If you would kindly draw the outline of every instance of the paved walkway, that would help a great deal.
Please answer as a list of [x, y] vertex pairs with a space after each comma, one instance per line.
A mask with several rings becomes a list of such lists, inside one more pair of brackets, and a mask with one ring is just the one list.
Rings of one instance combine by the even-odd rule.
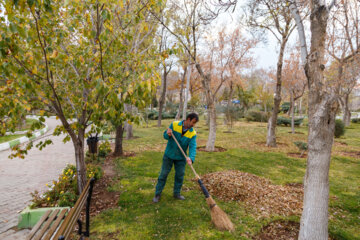
[[[38, 191], [43, 192], [47, 188], [45, 184], [57, 179], [58, 176], [67, 163], [75, 163], [74, 149], [71, 141], [64, 144], [62, 140], [64, 136], [51, 136], [40, 139], [34, 142], [34, 148], [30, 150], [24, 159], [15, 158], [9, 160], [10, 150], [0, 152], [0, 240], [25, 239], [26, 234], [30, 230], [24, 230], [16, 232], [12, 229], [17, 225], [19, 212], [23, 210], [29, 204], [31, 199], [30, 192]], [[42, 151], [35, 148], [35, 144], [42, 140], [51, 138], [54, 144], [46, 146]], [[44, 136], [51, 134], [60, 121], [55, 119], [46, 119], [46, 123], [49, 127], [49, 131]]]

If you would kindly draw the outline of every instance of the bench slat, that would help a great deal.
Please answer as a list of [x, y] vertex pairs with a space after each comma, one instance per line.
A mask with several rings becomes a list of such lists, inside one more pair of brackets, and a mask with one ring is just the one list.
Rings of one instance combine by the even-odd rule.
[[49, 210], [44, 213], [46, 214], [44, 214], [33, 228], [27, 237], [26, 240], [30, 240], [36, 233], [39, 229], [43, 223], [45, 221], [52, 211], [53, 210]]
[[51, 238], [51, 237], [63, 219], [68, 210], [69, 209], [63, 209], [57, 217], [57, 218], [47, 233], [44, 238], [46, 240], [50, 240]]
[[47, 220], [44, 224], [44, 225], [41, 229], [40, 233], [33, 238], [33, 240], [40, 240], [49, 227], [51, 223], [52, 223], [54, 219], [57, 215], [60, 210], [59, 209], [55, 209]]
[[90, 180], [89, 180], [83, 190], [73, 208], [72, 208], [62, 224], [61, 225], [58, 231], [54, 237], [57, 240], [61, 235], [65, 236], [65, 240], [71, 232], [74, 225], [75, 224], [86, 201], [86, 197], [88, 196], [88, 192], [90, 185]]

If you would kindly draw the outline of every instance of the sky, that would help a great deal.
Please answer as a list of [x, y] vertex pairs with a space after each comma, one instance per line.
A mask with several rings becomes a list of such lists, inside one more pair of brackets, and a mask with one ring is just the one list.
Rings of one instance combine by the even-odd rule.
[[[256, 68], [264, 68], [266, 69], [271, 68], [276, 68], [277, 61], [280, 47], [275, 37], [270, 33], [266, 35], [267, 43], [261, 42], [253, 51], [254, 55], [257, 59]], [[215, 35], [224, 26], [228, 27], [228, 31], [230, 31], [240, 24], [240, 18], [243, 12], [242, 6], [245, 2], [244, 0], [240, 1], [239, 1], [234, 12], [229, 12], [223, 13], [214, 21], [212, 31]], [[297, 45], [297, 32], [295, 28], [288, 42], [287, 46], [288, 48]], [[249, 37], [252, 37], [250, 31], [243, 25], [243, 33]]]

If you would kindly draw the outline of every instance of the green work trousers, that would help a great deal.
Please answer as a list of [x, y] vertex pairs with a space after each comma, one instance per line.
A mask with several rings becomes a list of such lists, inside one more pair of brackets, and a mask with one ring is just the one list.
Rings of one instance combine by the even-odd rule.
[[161, 194], [166, 183], [167, 177], [170, 172], [173, 165], [174, 165], [175, 171], [174, 192], [173, 190], [174, 195], [179, 195], [183, 184], [185, 170], [186, 162], [185, 160], [175, 160], [171, 159], [164, 155], [163, 157], [163, 161], [160, 174], [158, 178], [158, 182], [157, 182], [155, 195], [157, 195]]

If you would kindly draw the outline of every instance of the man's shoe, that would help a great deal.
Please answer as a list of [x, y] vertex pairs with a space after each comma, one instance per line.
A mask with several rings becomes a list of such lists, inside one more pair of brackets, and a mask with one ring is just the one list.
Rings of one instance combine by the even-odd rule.
[[185, 197], [179, 194], [180, 195], [174, 195], [174, 198], [178, 200], [185, 200]]
[[160, 201], [161, 197], [161, 195], [154, 195], [156, 196], [152, 199], [153, 203], [158, 203]]

